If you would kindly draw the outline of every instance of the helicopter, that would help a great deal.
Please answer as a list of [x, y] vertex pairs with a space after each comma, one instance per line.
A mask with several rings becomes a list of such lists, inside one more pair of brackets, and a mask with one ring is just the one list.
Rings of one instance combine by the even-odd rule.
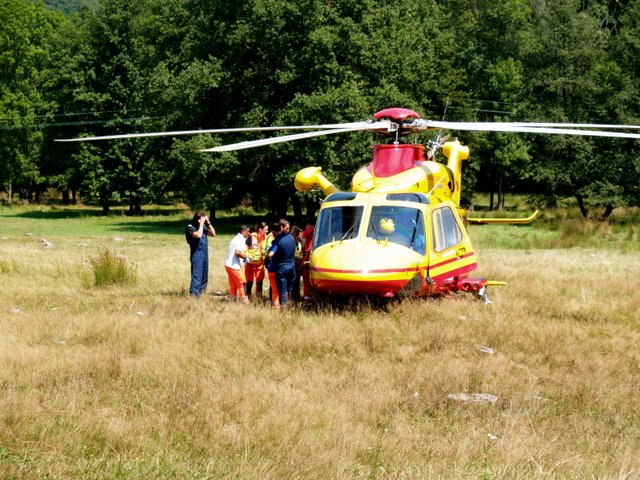
[[[372, 145], [372, 161], [355, 171], [349, 191], [340, 191], [322, 172], [322, 166], [305, 167], [295, 175], [294, 186], [302, 193], [319, 187], [326, 196], [319, 209], [308, 265], [310, 289], [313, 298], [362, 295], [389, 299], [394, 298], [448, 296], [461, 292], [473, 294], [486, 303], [490, 303], [487, 287], [505, 285], [505, 282], [470, 276], [478, 267], [476, 252], [469, 234], [468, 225], [494, 223], [527, 224], [535, 220], [538, 210], [525, 219], [469, 218], [461, 202], [463, 162], [469, 158], [470, 150], [458, 140], [440, 136], [425, 143], [404, 143], [403, 138], [411, 134], [433, 130], [470, 130], [595, 136], [640, 139], [640, 134], [606, 131], [601, 129], [640, 129], [638, 126], [616, 125], [498, 122], [457, 122], [425, 120], [416, 112], [406, 108], [392, 107], [377, 111], [371, 121], [307, 126], [258, 127], [129, 134], [67, 139], [61, 141], [83, 141], [205, 133], [253, 132], [309, 129], [313, 131], [235, 143], [201, 150], [205, 152], [231, 151], [320, 136], [358, 131], [368, 131], [388, 136], [389, 142]], [[439, 153], [446, 159], [446, 163], [436, 161]]]

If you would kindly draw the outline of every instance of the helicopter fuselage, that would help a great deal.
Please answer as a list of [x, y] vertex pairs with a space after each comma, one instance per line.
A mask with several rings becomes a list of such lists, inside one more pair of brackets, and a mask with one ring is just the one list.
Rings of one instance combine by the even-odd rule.
[[315, 292], [332, 295], [341, 294], [363, 294], [389, 297], [413, 295], [428, 296], [456, 290], [474, 290], [477, 282], [468, 279], [469, 273], [477, 267], [475, 252], [455, 205], [449, 201], [432, 204], [424, 193], [376, 193], [340, 192], [329, 195], [324, 201], [318, 218], [309, 265], [311, 287]]
[[299, 172], [295, 180], [296, 187], [303, 192], [318, 185], [328, 195], [321, 206], [317, 222], [308, 266], [312, 292], [329, 295], [362, 294], [389, 297], [412, 295], [428, 296], [457, 291], [478, 291], [487, 284], [485, 279], [470, 279], [468, 274], [477, 267], [476, 256], [465, 225], [465, 210], [459, 206], [461, 161], [468, 158], [469, 150], [457, 141], [442, 144], [442, 151], [449, 161], [446, 165], [426, 158], [424, 145], [393, 143], [373, 146], [373, 161], [358, 170], [352, 179], [351, 192], [341, 192], [322, 175], [320, 167], [310, 167]]

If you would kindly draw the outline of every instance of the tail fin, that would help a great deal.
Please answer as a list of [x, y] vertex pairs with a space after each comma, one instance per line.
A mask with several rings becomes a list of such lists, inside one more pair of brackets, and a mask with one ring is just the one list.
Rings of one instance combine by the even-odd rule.
[[452, 200], [458, 208], [460, 206], [461, 190], [461, 179], [462, 161], [469, 158], [469, 148], [462, 145], [456, 138], [456, 140], [444, 143], [442, 147], [442, 153], [448, 160], [447, 166], [453, 175], [454, 185], [452, 196]]

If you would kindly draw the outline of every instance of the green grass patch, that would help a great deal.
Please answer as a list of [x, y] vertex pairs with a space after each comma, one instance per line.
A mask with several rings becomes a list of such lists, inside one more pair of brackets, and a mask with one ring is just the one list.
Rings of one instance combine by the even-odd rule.
[[[105, 249], [98, 252], [98, 254], [90, 258], [90, 263], [92, 270], [92, 282], [93, 286], [100, 287], [116, 285], [133, 285], [137, 283], [137, 276], [136, 267], [127, 259], [125, 255], [113, 252], [109, 249]], [[89, 281], [86, 278], [85, 282]]]
[[[126, 216], [126, 209], [112, 209], [109, 215], [103, 215], [101, 209], [88, 206], [79, 206], [65, 207], [45, 205], [38, 206], [0, 205], [0, 230], [2, 237], [32, 235], [50, 238], [61, 236], [95, 236], [133, 234], [184, 235], [184, 228], [192, 220], [193, 212], [186, 208], [159, 206], [148, 206], [140, 216]], [[240, 224], [255, 225], [266, 217], [243, 209], [238, 213], [234, 210], [230, 212], [217, 212], [217, 218], [212, 221], [218, 234], [235, 234]]]
[[[78, 243], [92, 243], [91, 239], [109, 237], [116, 239], [134, 236], [140, 240], [170, 236], [176, 239], [184, 235], [184, 228], [194, 213], [185, 208], [158, 206], [148, 206], [143, 216], [131, 217], [125, 215], [125, 210], [114, 210], [109, 216], [102, 216], [100, 208], [80, 206], [67, 207], [51, 206], [6, 206], [0, 206], [0, 229], [3, 239], [23, 241], [28, 236], [37, 239], [44, 238], [54, 242], [61, 237], [78, 239]], [[624, 252], [640, 251], [640, 208], [616, 209], [607, 221], [583, 219], [577, 208], [569, 207], [544, 210], [538, 219], [529, 225], [473, 225], [469, 227], [472, 240], [482, 247], [520, 249], [570, 248], [575, 247], [606, 249]], [[234, 212], [219, 212], [213, 223], [219, 236], [235, 234], [240, 224], [254, 225], [265, 217], [242, 209], [241, 216]], [[524, 217], [530, 215], [534, 208], [528, 207], [521, 196], [513, 196], [505, 212], [486, 211], [481, 207], [476, 211], [468, 214], [474, 217]], [[7, 270], [13, 267], [6, 261], [0, 268]]]
[[[619, 209], [607, 220], [584, 220], [577, 209], [571, 208], [544, 210], [538, 219], [528, 225], [470, 225], [469, 230], [472, 238], [480, 247], [518, 249], [547, 249], [580, 247], [587, 248], [605, 249], [623, 252], [640, 252], [640, 219], [637, 209]], [[530, 212], [520, 214], [493, 212], [479, 215], [471, 214], [469, 216], [500, 217], [506, 218], [528, 216]]]
[[[546, 211], [541, 221], [528, 226], [470, 226], [481, 259], [477, 276], [508, 281], [508, 286], [491, 289], [492, 306], [465, 295], [439, 299], [407, 299], [378, 309], [364, 304], [334, 304], [312, 310], [273, 310], [266, 304], [244, 304], [222, 301], [229, 283], [223, 267], [230, 235], [221, 233], [210, 242], [209, 293], [196, 301], [189, 297], [189, 250], [182, 233], [189, 214], [147, 215], [141, 218], [87, 216], [83, 218], [36, 216], [22, 208], [22, 216], [0, 214], [0, 460], [0, 478], [306, 479], [529, 478], [639, 478], [640, 460], [637, 454], [640, 402], [637, 395], [640, 294], [637, 288], [638, 254], [610, 250], [638, 228], [631, 223], [581, 224], [580, 219], [561, 211]], [[116, 278], [120, 261], [135, 271], [139, 283], [95, 288], [94, 267], [104, 268], [104, 278]], [[525, 244], [540, 248], [585, 236], [584, 244], [606, 244], [608, 249], [516, 250]], [[495, 394], [496, 403], [462, 402], [449, 395]], [[219, 227], [231, 229], [247, 217], [220, 217]], [[82, 271], [88, 272], [88, 286], [81, 281]], [[514, 247], [492, 249], [489, 243]]]

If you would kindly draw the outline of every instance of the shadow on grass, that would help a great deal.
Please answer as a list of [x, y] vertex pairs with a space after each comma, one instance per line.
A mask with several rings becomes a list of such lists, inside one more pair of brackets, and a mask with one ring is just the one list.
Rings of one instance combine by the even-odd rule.
[[108, 230], [124, 233], [158, 234], [178, 234], [183, 235], [185, 227], [190, 222], [187, 220], [149, 220], [151, 221], [139, 222], [134, 221], [122, 222], [116, 222], [109, 226]]
[[[149, 220], [148, 214], [145, 221], [130, 221], [113, 224], [112, 229], [123, 232], [132, 232], [158, 234], [169, 234], [184, 235], [185, 229], [190, 222], [192, 217], [186, 216], [182, 219], [176, 220]], [[217, 218], [212, 223], [218, 235], [231, 235], [239, 232], [241, 225], [254, 226], [265, 219], [261, 216], [248, 216], [232, 216]]]
[[[46, 210], [33, 210], [16, 213], [11, 215], [20, 218], [41, 219], [54, 220], [58, 219], [83, 218], [112, 218], [121, 217], [134, 218], [126, 215], [127, 208], [117, 209], [111, 209], [109, 214], [105, 216], [100, 209], [65, 207]], [[165, 208], [161, 209], [154, 209], [144, 210], [140, 218], [151, 217], [162, 217], [173, 216], [183, 214], [188, 211], [182, 208], [176, 208], [168, 209]]]

